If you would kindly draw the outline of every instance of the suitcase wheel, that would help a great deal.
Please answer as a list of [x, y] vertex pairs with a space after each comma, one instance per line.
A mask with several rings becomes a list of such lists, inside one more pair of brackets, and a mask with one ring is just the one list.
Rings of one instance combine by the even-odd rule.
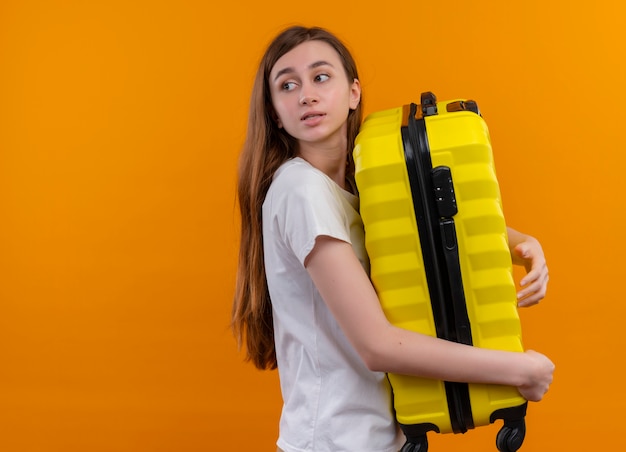
[[523, 419], [518, 421], [506, 422], [498, 433], [496, 439], [496, 446], [500, 452], [514, 452], [521, 448], [526, 432], [525, 422]]
[[400, 452], [428, 452], [428, 442], [426, 434], [415, 437], [412, 437], [406, 441]]

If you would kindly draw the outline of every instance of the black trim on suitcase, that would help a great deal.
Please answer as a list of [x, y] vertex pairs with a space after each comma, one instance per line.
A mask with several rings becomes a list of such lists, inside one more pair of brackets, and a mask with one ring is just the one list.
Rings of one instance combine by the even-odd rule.
[[[425, 122], [422, 118], [416, 119], [417, 105], [411, 103], [407, 125], [401, 128], [405, 157], [422, 251], [437, 337], [448, 340], [472, 345], [471, 334], [463, 290], [453, 215], [457, 213], [450, 170], [443, 167], [433, 169]], [[468, 384], [445, 382], [445, 387], [452, 428], [455, 433], [463, 433], [474, 427], [470, 401]], [[431, 100], [423, 106], [425, 114], [436, 114], [436, 103]]]
[[448, 332], [449, 339], [468, 345], [473, 345], [471, 329], [463, 287], [455, 222], [453, 218], [458, 212], [450, 167], [440, 166], [431, 170], [436, 205], [437, 209], [441, 244], [440, 251], [444, 258], [446, 270], [441, 273], [447, 274], [447, 286], [445, 286], [449, 291], [449, 302], [447, 306], [452, 308], [451, 317], [453, 318], [454, 326], [453, 330]]

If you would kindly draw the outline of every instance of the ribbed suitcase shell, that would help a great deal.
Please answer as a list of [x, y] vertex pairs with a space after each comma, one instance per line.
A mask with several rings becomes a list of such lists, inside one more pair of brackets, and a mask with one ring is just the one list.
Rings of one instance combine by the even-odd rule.
[[[446, 106], [458, 100], [437, 103], [438, 115], [424, 117], [433, 167], [446, 166], [451, 169], [458, 207], [455, 219], [463, 287], [474, 346], [511, 351], [523, 351], [510, 253], [498, 182], [496, 177], [488, 128], [481, 115], [468, 111], [448, 112]], [[392, 324], [436, 337], [436, 333], [411, 191], [400, 128], [407, 123], [408, 105], [371, 114], [365, 119], [355, 145], [356, 182], [360, 195], [360, 208], [365, 228], [366, 247], [370, 259], [371, 277], [386, 315]], [[434, 424], [441, 433], [453, 432], [443, 381], [390, 374], [397, 420], [403, 425]], [[514, 387], [470, 384], [469, 392], [474, 427], [491, 423], [494, 411], [522, 405], [526, 402]]]

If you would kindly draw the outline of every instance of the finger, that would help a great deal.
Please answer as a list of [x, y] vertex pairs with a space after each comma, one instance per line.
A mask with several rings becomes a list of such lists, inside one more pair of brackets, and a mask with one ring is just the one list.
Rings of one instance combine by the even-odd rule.
[[517, 304], [518, 307], [523, 308], [531, 307], [540, 303], [540, 302], [543, 298], [536, 294], [531, 295], [533, 296], [529, 296], [525, 298], [518, 301]]
[[523, 288], [524, 288], [530, 285], [539, 279], [540, 275], [540, 271], [536, 270], [532, 270], [524, 276], [520, 281], [519, 285]]
[[547, 292], [547, 285], [549, 278], [546, 274], [546, 277], [540, 281], [536, 281], [519, 291], [517, 295], [518, 299], [518, 306], [522, 307], [526, 307], [534, 305], [539, 303], [545, 296]]
[[532, 267], [524, 277], [520, 281], [520, 286], [524, 287], [525, 286], [537, 280], [542, 281], [546, 281], [548, 274], [548, 269], [545, 261], [534, 263]]

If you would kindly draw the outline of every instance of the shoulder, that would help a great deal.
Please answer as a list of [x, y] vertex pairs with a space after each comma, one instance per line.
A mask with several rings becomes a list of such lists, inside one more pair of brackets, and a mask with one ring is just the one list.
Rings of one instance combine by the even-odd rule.
[[333, 187], [330, 180], [327, 176], [304, 160], [299, 158], [295, 158], [283, 163], [275, 173], [272, 183], [268, 192], [268, 197], [276, 197], [274, 196], [293, 198], [307, 199], [312, 197], [323, 196], [323, 193], [333, 193]]
[[346, 217], [346, 206], [338, 187], [328, 176], [302, 159], [295, 158], [284, 163], [275, 174], [263, 204], [263, 211], [268, 219], [272, 217], [298, 219], [302, 221], [309, 221], [313, 224], [318, 224], [328, 218], [334, 217], [343, 221]]
[[278, 169], [274, 177], [273, 184], [286, 184], [293, 189], [299, 186], [305, 185], [324, 186], [328, 186], [327, 176], [304, 160], [297, 157], [287, 161]]

